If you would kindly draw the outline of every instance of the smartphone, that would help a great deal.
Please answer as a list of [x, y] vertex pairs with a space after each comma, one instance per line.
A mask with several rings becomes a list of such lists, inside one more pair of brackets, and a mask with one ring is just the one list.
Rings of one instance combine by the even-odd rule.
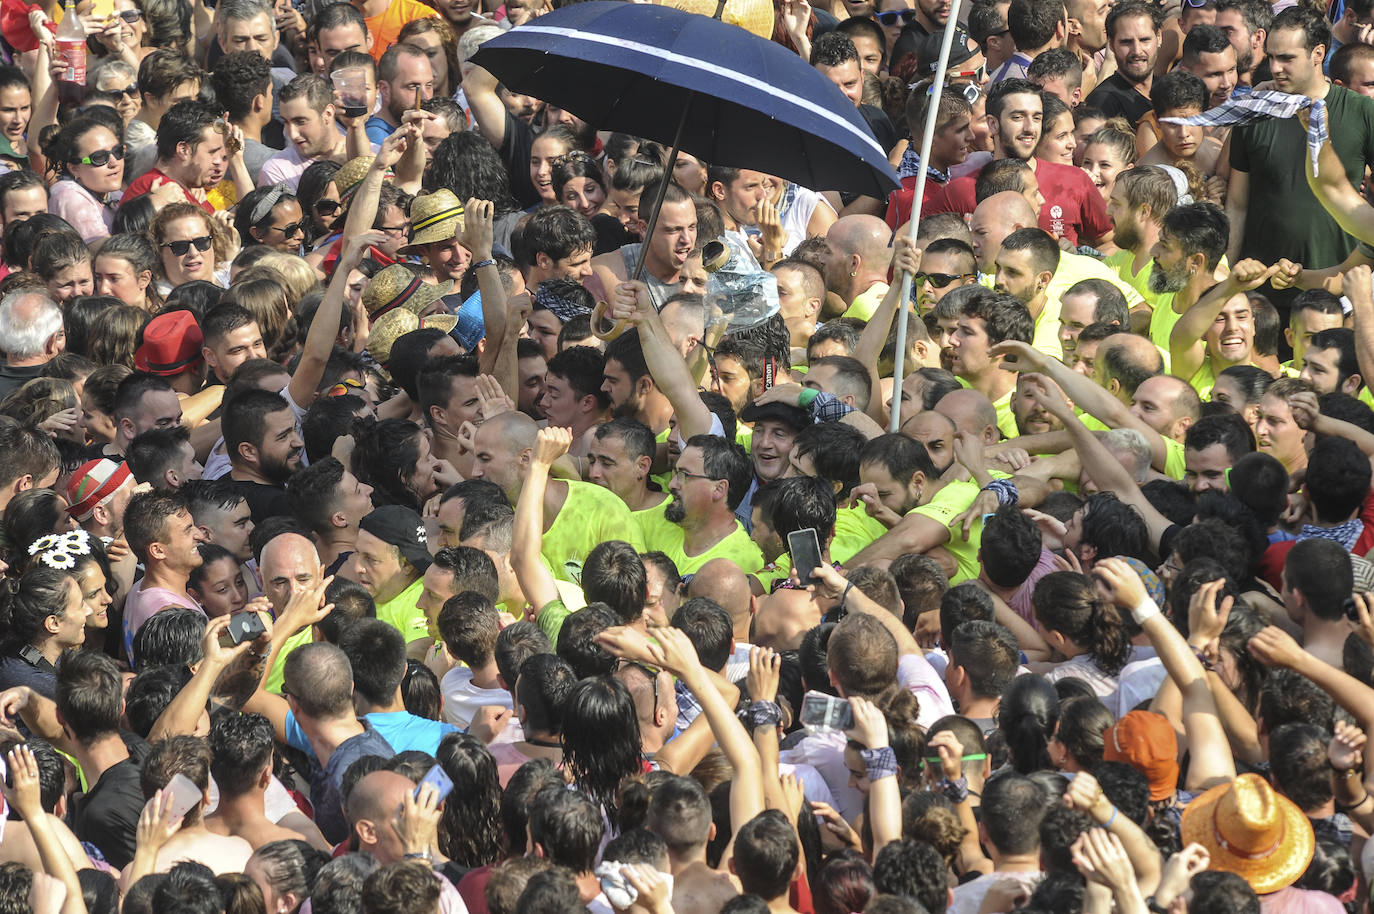
[[203, 799], [202, 791], [187, 777], [183, 774], [177, 773], [164, 790], [171, 795], [170, 806], [170, 814], [172, 818], [182, 818]]
[[433, 786], [437, 792], [438, 796], [437, 802], [443, 802], [454, 786], [453, 782], [440, 765], [434, 764], [415, 789], [414, 796], [418, 800], [421, 788], [428, 784]]
[[817, 532], [814, 528], [805, 528], [788, 533], [788, 546], [792, 564], [797, 573], [800, 584], [805, 587], [815, 581], [814, 571], [821, 564], [822, 559]]
[[801, 716], [802, 725], [810, 732], [817, 733], [844, 731], [851, 729], [854, 725], [852, 710], [847, 700], [815, 691], [809, 691], [804, 695]]
[[222, 647], [231, 647], [255, 640], [266, 632], [265, 626], [260, 616], [255, 612], [246, 610], [233, 614], [227, 627], [220, 635], [220, 642]]
[[1343, 604], [1344, 613], [1346, 618], [1358, 625], [1360, 622], [1358, 607], [1353, 597], [1347, 597]]

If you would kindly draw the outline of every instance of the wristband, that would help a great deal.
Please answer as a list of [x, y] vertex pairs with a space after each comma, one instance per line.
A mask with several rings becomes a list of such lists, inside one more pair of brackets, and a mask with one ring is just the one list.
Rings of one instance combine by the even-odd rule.
[[969, 793], [968, 783], [966, 777], [960, 777], [956, 779], [950, 779], [946, 777], [941, 779], [936, 785], [939, 790], [951, 803], [958, 804], [967, 800]]
[[432, 864], [433, 860], [431, 852], [427, 850], [422, 852], [411, 852], [403, 855], [403, 859], [408, 860], [418, 860]]
[[1150, 597], [1146, 596], [1139, 605], [1132, 609], [1131, 613], [1137, 625], [1143, 625], [1145, 621], [1160, 614], [1160, 610], [1157, 604]]
[[1015, 483], [1008, 479], [994, 479], [981, 489], [990, 492], [997, 497], [999, 506], [1016, 506], [1019, 502], [1019, 493]]
[[493, 258], [487, 258], [471, 265], [471, 269], [480, 269], [484, 267], [497, 265], [497, 261]]
[[775, 727], [782, 721], [781, 707], [775, 701], [762, 701], [754, 700], [739, 711], [738, 716], [750, 731], [766, 726]]
[[809, 409], [814, 401], [819, 395], [820, 391], [810, 388], [804, 388], [798, 397], [798, 405], [804, 409]]
[[1113, 804], [1112, 813], [1109, 818], [1101, 827], [1105, 829], [1109, 829], [1116, 819], [1119, 811]]
[[860, 749], [859, 753], [865, 765], [867, 776], [870, 782], [887, 777], [895, 777], [898, 772], [898, 766], [894, 750], [889, 745], [873, 749]]

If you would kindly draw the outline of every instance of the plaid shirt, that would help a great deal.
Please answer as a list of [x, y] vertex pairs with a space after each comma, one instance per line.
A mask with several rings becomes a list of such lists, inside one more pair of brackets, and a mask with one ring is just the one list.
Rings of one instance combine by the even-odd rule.
[[1292, 118], [1301, 110], [1311, 108], [1307, 139], [1308, 149], [1315, 175], [1321, 145], [1329, 139], [1325, 106], [1323, 100], [1314, 100], [1304, 96], [1271, 91], [1253, 91], [1243, 95], [1234, 95], [1225, 103], [1202, 113], [1184, 118], [1172, 117], [1160, 118], [1164, 122], [1211, 127], [1248, 124], [1265, 118]]

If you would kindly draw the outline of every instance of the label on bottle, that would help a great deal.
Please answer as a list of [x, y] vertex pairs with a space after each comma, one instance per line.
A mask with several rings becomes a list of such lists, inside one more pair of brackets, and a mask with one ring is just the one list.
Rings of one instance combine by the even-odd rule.
[[76, 41], [57, 39], [57, 57], [63, 68], [62, 81], [84, 86], [86, 82], [86, 47], [84, 41]]

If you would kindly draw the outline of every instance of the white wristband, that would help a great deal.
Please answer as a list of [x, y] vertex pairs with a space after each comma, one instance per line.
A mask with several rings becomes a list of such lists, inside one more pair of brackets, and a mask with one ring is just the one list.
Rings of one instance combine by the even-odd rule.
[[1137, 625], [1143, 625], [1145, 621], [1161, 613], [1157, 604], [1147, 595], [1141, 603], [1136, 606], [1132, 611], [1132, 615]]

